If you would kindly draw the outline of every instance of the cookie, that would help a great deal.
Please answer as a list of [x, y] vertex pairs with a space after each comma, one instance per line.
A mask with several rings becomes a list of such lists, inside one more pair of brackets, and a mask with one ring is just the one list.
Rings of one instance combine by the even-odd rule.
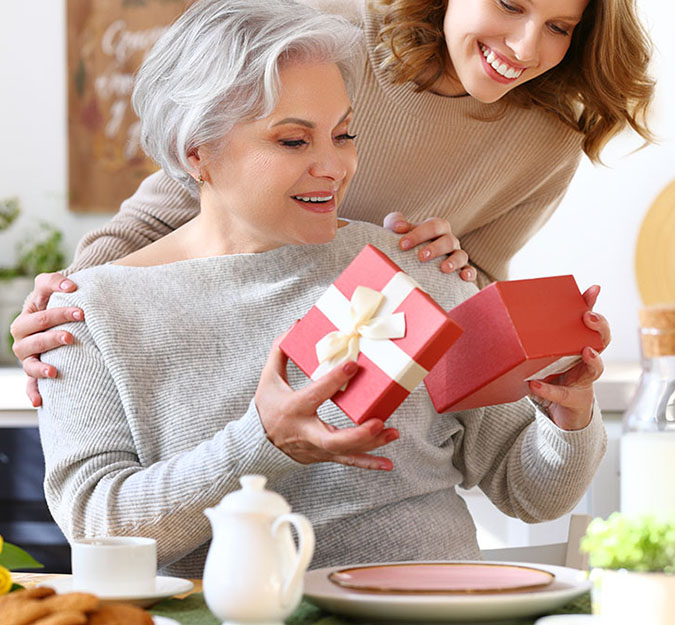
[[84, 612], [89, 612], [93, 611], [99, 607], [99, 601], [98, 597], [92, 594], [80, 592], [72, 592], [63, 594], [53, 595], [42, 600], [43, 604], [48, 606], [52, 613], [64, 610]]
[[49, 587], [33, 587], [23, 589], [1, 596], [0, 597], [0, 609], [7, 604], [18, 600], [35, 599], [40, 599], [49, 596], [54, 595], [55, 593], [54, 589]]
[[84, 612], [75, 610], [67, 610], [61, 610], [41, 618], [30, 623], [30, 625], [86, 625], [87, 621], [87, 617]]
[[22, 599], [12, 601], [2, 605], [0, 612], [0, 625], [27, 625], [40, 618], [50, 613], [49, 607], [42, 605], [43, 601], [36, 599], [30, 599], [20, 598]]
[[153, 625], [152, 615], [140, 608], [126, 604], [109, 604], [99, 608], [99, 609], [89, 615], [88, 625]]

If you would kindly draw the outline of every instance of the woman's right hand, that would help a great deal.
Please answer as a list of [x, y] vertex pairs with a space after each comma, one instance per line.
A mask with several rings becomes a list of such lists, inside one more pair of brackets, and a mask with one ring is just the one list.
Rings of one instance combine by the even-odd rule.
[[55, 378], [58, 371], [52, 366], [40, 362], [40, 354], [60, 346], [72, 344], [73, 336], [65, 330], [49, 331], [54, 327], [68, 322], [84, 320], [84, 313], [80, 308], [68, 307], [47, 309], [47, 304], [53, 292], [71, 292], [77, 289], [76, 284], [59, 273], [39, 274], [35, 279], [34, 289], [26, 299], [21, 314], [15, 319], [10, 328], [14, 341], [13, 352], [20, 361], [25, 372], [29, 377], [26, 392], [33, 406], [38, 408], [42, 403], [37, 384], [37, 378]]
[[275, 342], [263, 369], [255, 396], [257, 410], [269, 440], [282, 451], [299, 463], [306, 464], [325, 462], [333, 462], [366, 469], [390, 470], [394, 467], [391, 459], [371, 455], [367, 453], [398, 439], [399, 433], [395, 428], [386, 428], [380, 419], [373, 418], [357, 426], [340, 429], [321, 420], [317, 414], [318, 407], [333, 396], [358, 370], [358, 365], [352, 361], [338, 366], [321, 378], [298, 390], [289, 386], [286, 373], [288, 358], [279, 348], [280, 337]]

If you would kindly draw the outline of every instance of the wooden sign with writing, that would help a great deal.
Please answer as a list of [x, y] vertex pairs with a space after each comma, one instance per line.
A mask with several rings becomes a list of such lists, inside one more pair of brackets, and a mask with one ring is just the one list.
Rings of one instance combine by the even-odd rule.
[[134, 192], [143, 178], [157, 169], [156, 164], [146, 157], [140, 146], [138, 121], [130, 102], [135, 74], [147, 52], [175, 18], [190, 4], [190, 0], [67, 0], [68, 42], [69, 187], [70, 210], [88, 212], [116, 212], [122, 201]]

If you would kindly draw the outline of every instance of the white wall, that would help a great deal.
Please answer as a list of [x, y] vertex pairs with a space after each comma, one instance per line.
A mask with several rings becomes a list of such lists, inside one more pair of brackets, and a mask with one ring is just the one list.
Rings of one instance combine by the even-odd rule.
[[21, 218], [11, 229], [0, 234], [0, 265], [13, 264], [15, 242], [41, 218], [56, 224], [64, 231], [65, 244], [71, 255], [80, 236], [109, 219], [109, 215], [86, 216], [69, 212], [67, 206], [66, 79], [65, 0], [36, 0], [32, 2], [3, 2], [0, 8], [0, 136], [2, 143], [0, 158], [0, 198], [19, 196], [23, 210]]
[[[609, 316], [615, 337], [606, 355], [606, 361], [629, 361], [638, 359], [636, 332], [639, 301], [634, 279], [633, 258], [636, 235], [643, 215], [653, 198], [675, 175], [675, 70], [667, 72], [665, 58], [675, 58], [675, 40], [669, 30], [675, 21], [675, 9], [671, 3], [660, 0], [639, 0], [659, 49], [654, 68], [658, 71], [659, 89], [654, 126], [663, 143], [624, 157], [636, 144], [632, 138], [624, 137], [614, 142], [604, 157], [610, 168], [594, 167], [584, 161], [560, 209], [543, 230], [514, 260], [512, 274], [514, 278], [573, 273], [582, 287], [598, 282], [604, 289], [597, 309]], [[0, 264], [11, 263], [15, 240], [20, 232], [29, 229], [37, 217], [57, 223], [64, 230], [67, 248], [71, 254], [82, 234], [107, 220], [108, 216], [87, 216], [69, 213], [66, 200], [67, 180], [65, 60], [65, 0], [34, 0], [30, 2], [4, 2], [0, 11], [0, 131], [3, 149], [0, 155], [0, 198], [18, 194], [25, 213], [12, 232], [0, 233]]]

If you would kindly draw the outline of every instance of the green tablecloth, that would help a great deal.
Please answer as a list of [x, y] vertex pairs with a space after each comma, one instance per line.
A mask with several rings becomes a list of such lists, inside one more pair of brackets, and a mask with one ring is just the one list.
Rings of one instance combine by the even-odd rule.
[[[206, 606], [202, 593], [196, 593], [184, 599], [169, 599], [158, 604], [150, 611], [154, 614], [169, 617], [174, 619], [183, 625], [220, 625], [220, 621], [211, 614]], [[303, 601], [293, 614], [285, 621], [286, 625], [371, 625], [371, 621], [353, 620], [328, 613], [307, 602]], [[590, 594], [585, 594], [554, 612], [551, 614], [591, 614]], [[536, 621], [536, 617], [507, 621], [515, 625], [531, 625]]]

